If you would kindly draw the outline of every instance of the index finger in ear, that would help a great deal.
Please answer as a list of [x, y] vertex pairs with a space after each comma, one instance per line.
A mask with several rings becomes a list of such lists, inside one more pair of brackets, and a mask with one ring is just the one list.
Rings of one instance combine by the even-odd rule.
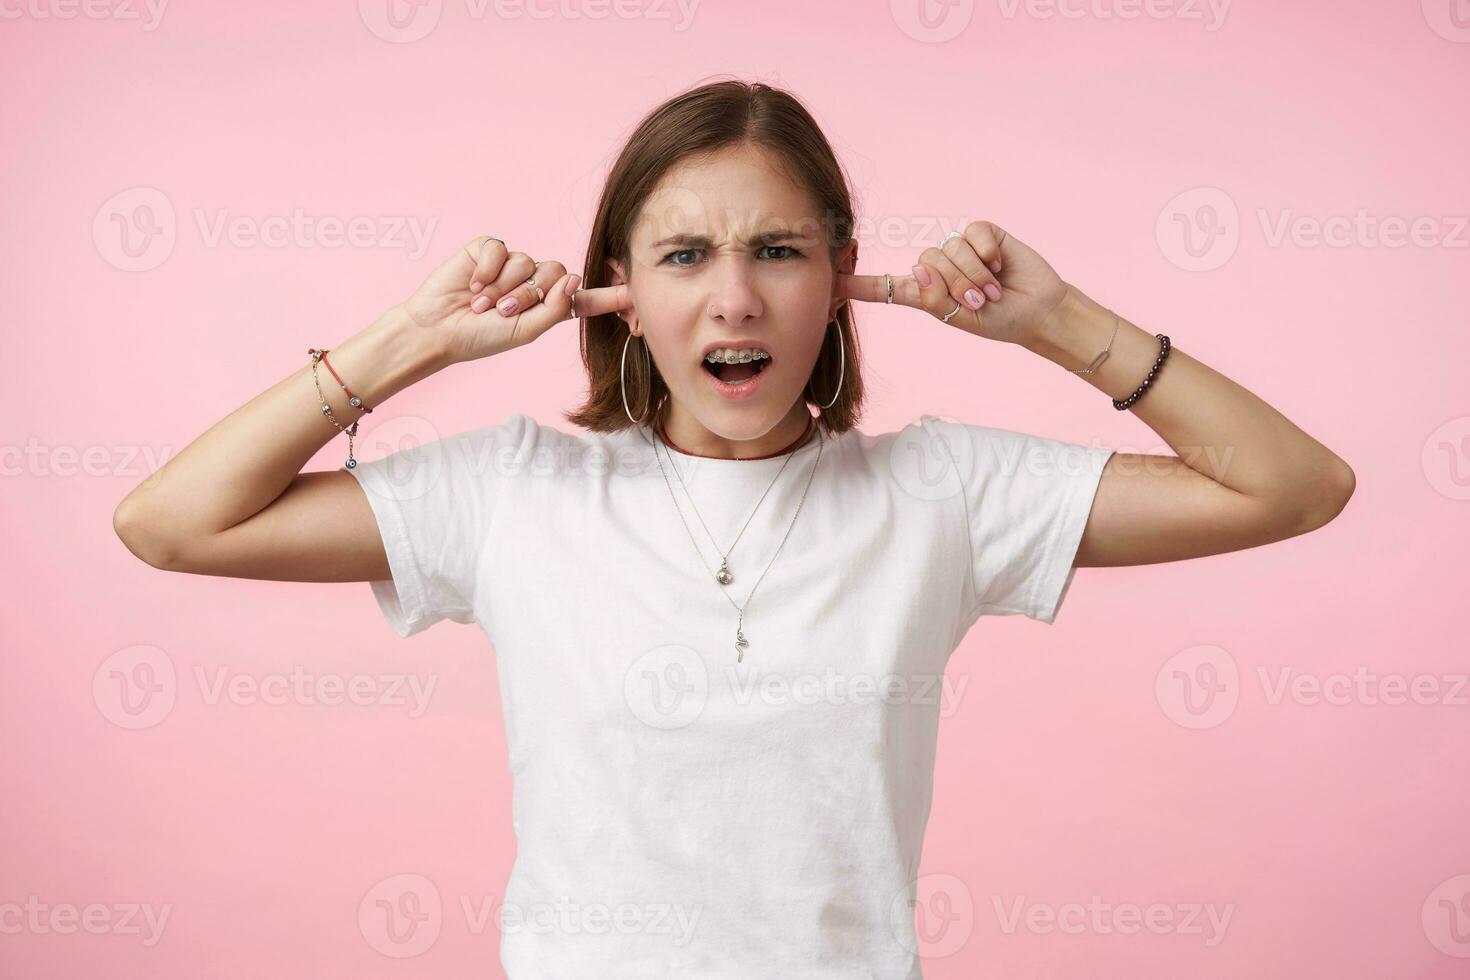
[[577, 289], [575, 300], [575, 309], [578, 317], [582, 318], [632, 309], [631, 297], [626, 284], [609, 286]]
[[[837, 296], [865, 302], [888, 303], [886, 278], [882, 275], [853, 275], [838, 273], [835, 292]], [[919, 287], [913, 276], [892, 275], [893, 303], [923, 309]]]

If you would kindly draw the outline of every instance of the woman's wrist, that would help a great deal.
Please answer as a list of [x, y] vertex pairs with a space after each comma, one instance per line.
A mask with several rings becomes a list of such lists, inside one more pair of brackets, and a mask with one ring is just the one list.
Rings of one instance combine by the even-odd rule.
[[[401, 307], [395, 306], [384, 313], [370, 325], [330, 350], [331, 365], [367, 408], [375, 408], [396, 393], [447, 367], [452, 362], [445, 344], [432, 333], [414, 322]], [[365, 412], [345, 406], [346, 397], [329, 374], [322, 370], [323, 390], [334, 389], [330, 404], [338, 418], [348, 425]]]
[[1114, 328], [1113, 314], [1071, 284], [1066, 284], [1063, 298], [1036, 326], [1029, 337], [1021, 342], [1021, 346], [1069, 370], [1086, 368], [1107, 345]]
[[[1022, 346], [1071, 372], [1114, 399], [1125, 399], [1149, 373], [1160, 352], [1160, 340], [1069, 284], [1063, 299], [1047, 316]], [[1108, 356], [1099, 358], [1105, 350]]]

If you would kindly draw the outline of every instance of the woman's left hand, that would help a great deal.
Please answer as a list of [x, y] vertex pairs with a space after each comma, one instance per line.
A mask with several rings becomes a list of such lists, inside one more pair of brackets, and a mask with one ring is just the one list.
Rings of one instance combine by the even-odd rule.
[[[971, 221], [962, 233], [922, 252], [911, 276], [893, 276], [893, 302], [925, 310], [941, 320], [959, 304], [959, 309], [947, 320], [949, 325], [992, 340], [1022, 344], [1034, 337], [1067, 294], [1069, 287], [1037, 252], [991, 221]], [[861, 301], [883, 303], [888, 299], [883, 275], [838, 275], [835, 295]], [[916, 276], [923, 269], [930, 283], [924, 287]], [[983, 300], [975, 309], [965, 294], [973, 290], [971, 297]]]

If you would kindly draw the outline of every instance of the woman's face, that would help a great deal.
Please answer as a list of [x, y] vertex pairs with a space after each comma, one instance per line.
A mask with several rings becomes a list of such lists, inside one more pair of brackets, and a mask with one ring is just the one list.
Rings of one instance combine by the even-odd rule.
[[[746, 145], [685, 162], [667, 172], [641, 210], [630, 240], [630, 270], [614, 266], [615, 282], [628, 282], [631, 304], [624, 321], [645, 340], [673, 398], [666, 424], [677, 443], [678, 433], [706, 447], [759, 440], [785, 422], [796, 425], [794, 412], [808, 413], [801, 400], [830, 321], [841, 301], [834, 294], [834, 269], [826, 231], [809, 196], [780, 171], [763, 150]], [[770, 356], [718, 369], [728, 379], [722, 383], [705, 365], [707, 351], [718, 348], [759, 349]], [[839, 252], [837, 269], [852, 272], [857, 242], [848, 241]], [[758, 368], [753, 380], [740, 379]]]

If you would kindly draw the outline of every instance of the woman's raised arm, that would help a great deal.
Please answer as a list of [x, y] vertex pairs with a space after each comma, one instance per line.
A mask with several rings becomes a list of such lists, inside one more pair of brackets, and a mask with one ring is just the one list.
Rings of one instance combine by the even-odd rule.
[[[114, 512], [114, 530], [132, 553], [159, 569], [247, 578], [305, 581], [372, 581], [389, 578], [389, 567], [369, 502], [355, 479], [343, 470], [302, 473], [302, 468], [339, 431], [322, 412], [310, 363], [302, 350], [305, 365], [214, 424], [127, 495]], [[327, 360], [365, 406], [375, 409], [397, 392], [454, 363], [493, 355], [528, 342], [570, 315], [570, 294], [580, 281], [558, 262], [537, 263], [524, 253], [511, 253], [499, 239], [481, 238], [458, 248], [409, 299], [330, 351]], [[365, 412], [353, 407], [324, 364], [318, 366], [321, 390], [338, 422], [348, 427]], [[611, 311], [627, 298], [621, 287], [583, 291], [578, 299], [580, 315]], [[506, 314], [490, 305], [514, 295], [518, 308]], [[534, 274], [545, 298], [525, 283]]]
[[[873, 303], [891, 301], [920, 308], [950, 325], [985, 338], [1017, 344], [1073, 372], [1109, 396], [1115, 408], [1130, 409], [1175, 449], [1176, 455], [1113, 453], [1103, 468], [1074, 564], [1078, 566], [1132, 565], [1181, 560], [1263, 545], [1319, 528], [1340, 513], [1355, 490], [1355, 473], [1345, 461], [1248, 390], [1172, 346], [1166, 354], [1162, 341], [1108, 310], [1063, 280], [1035, 250], [990, 221], [975, 221], [922, 253], [911, 277], [840, 275], [836, 294]], [[1168, 362], [1154, 376], [1152, 370], [1165, 355]]]

